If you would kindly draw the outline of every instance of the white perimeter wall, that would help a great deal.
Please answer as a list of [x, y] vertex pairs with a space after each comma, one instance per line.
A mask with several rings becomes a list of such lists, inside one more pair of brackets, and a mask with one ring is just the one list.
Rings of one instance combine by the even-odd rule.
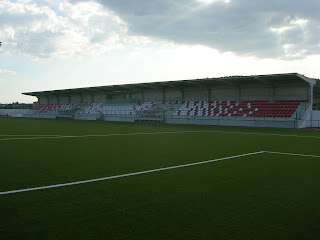
[[312, 110], [314, 111], [310, 111], [306, 117], [306, 118], [302, 124], [301, 124], [300, 128], [306, 128], [313, 127], [320, 128], [320, 111], [318, 110]]
[[9, 116], [13, 116], [23, 113], [28, 113], [33, 111], [29, 109], [0, 109], [0, 115], [4, 116], [8, 115]]
[[320, 128], [320, 112], [318, 109], [317, 111], [315, 110], [311, 112], [311, 116], [310, 127], [315, 127]]

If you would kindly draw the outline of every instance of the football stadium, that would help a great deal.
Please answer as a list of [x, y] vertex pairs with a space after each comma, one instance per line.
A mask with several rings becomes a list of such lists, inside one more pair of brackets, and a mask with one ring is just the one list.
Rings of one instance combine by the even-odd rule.
[[320, 233], [319, 216], [320, 149], [320, 131], [308, 128], [313, 124], [318, 124], [318, 111], [313, 110], [317, 81], [296, 73], [286, 74], [243, 76], [118, 85], [23, 93], [39, 98], [32, 110], [14, 111], [13, 117], [0, 117], [0, 151], [1, 167], [0, 204], [1, 218], [0, 233], [1, 239], [317, 239]]
[[132, 122], [144, 121], [177, 124], [190, 124], [236, 126], [293, 128], [302, 128], [307, 126], [306, 120], [310, 121], [313, 103], [313, 88], [317, 81], [298, 74], [291, 74], [262, 75], [254, 76], [241, 76], [173, 81], [118, 85], [71, 89], [23, 93], [27, 95], [38, 97], [38, 103], [33, 110], [23, 114], [24, 117], [43, 118], [64, 118], [75, 119]]

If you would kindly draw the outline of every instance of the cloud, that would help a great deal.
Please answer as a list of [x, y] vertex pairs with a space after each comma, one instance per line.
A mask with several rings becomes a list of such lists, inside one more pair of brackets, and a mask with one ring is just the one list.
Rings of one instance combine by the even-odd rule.
[[16, 72], [11, 70], [1, 69], [0, 70], [0, 75], [4, 74], [9, 75], [16, 75]]
[[0, 38], [2, 42], [2, 47], [0, 51], [5, 55], [26, 55], [35, 58], [60, 57], [67, 58], [83, 56], [94, 56], [102, 54], [111, 49], [117, 48], [121, 47], [121, 39], [126, 34], [127, 28], [126, 24], [118, 17], [105, 9], [99, 3], [91, 2], [83, 2], [76, 4], [71, 4], [66, 1], [36, 1], [22, 0], [15, 2], [5, 0], [0, 2], [0, 20], [1, 24], [0, 33]]
[[[320, 53], [320, 14], [320, 0], [310, 0], [306, 1], [296, 0], [253, 0], [181, 0], [177, 1], [167, 0], [94, 0], [111, 10], [128, 24], [129, 35], [138, 35], [185, 44], [196, 45], [205, 45], [223, 52], [232, 52], [242, 55], [256, 56], [266, 58], [303, 58], [307, 56]], [[73, 4], [84, 0], [72, 0]], [[286, 46], [290, 45], [290, 51]]]
[[296, 0], [204, 0], [93, 0], [1, 0], [0, 5], [0, 38], [4, 45], [0, 49], [2, 55], [26, 55], [36, 59], [41, 58], [55, 57], [70, 58], [86, 56], [96, 56], [121, 47], [129, 42], [143, 43], [151, 40], [159, 44], [157, 40], [185, 45], [203, 45], [217, 50], [222, 53], [230, 52], [243, 56], [253, 56], [264, 58], [301, 59], [313, 55], [320, 54], [320, 0], [310, 0], [306, 1]]

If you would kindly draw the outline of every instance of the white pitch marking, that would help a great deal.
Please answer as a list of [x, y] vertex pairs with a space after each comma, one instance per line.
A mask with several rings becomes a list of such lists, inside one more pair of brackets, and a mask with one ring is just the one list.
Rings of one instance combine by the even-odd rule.
[[204, 164], [219, 161], [236, 158], [264, 153], [266, 151], [261, 151], [257, 152], [249, 153], [233, 156], [216, 159], [199, 162], [174, 166], [162, 168], [131, 173], [119, 175], [100, 178], [95, 179], [85, 180], [73, 182], [45, 186], [15, 190], [0, 192], [0, 195], [4, 195], [16, 193], [32, 191], [46, 189], [62, 187], [87, 183], [100, 181], [113, 179], [118, 178], [127, 177], [137, 175], [145, 174], [155, 172], [163, 171], [173, 169], [186, 167]]
[[253, 135], [270, 136], [288, 137], [292, 137], [305, 138], [313, 138], [320, 139], [320, 136], [304, 135], [299, 135], [283, 134], [276, 134], [270, 133], [272, 134], [264, 133], [258, 133], [242, 132], [232, 132], [216, 131], [211, 131], [209, 132], [223, 133], [232, 134], [236, 134]]
[[0, 141], [19, 140], [29, 140], [46, 139], [67, 138], [75, 138], [96, 137], [101, 137], [120, 136], [143, 135], [147, 135], [166, 134], [170, 134], [191, 133], [212, 133], [233, 134], [253, 135], [264, 136], [269, 136], [288, 137], [307, 138], [311, 138], [320, 139], [320, 136], [304, 135], [290, 135], [274, 134], [260, 133], [240, 132], [236, 132], [214, 131], [208, 131], [204, 130], [202, 131], [185, 131], [163, 132], [149, 132], [142, 133], [144, 132], [138, 133], [117, 133], [113, 134], [97, 135], [76, 135], [66, 136], [62, 135], [37, 137], [27, 138], [8, 138], [0, 139]]
[[264, 151], [265, 153], [278, 154], [287, 155], [298, 156], [309, 157], [320, 158], [320, 156], [314, 155], [299, 154], [297, 153], [288, 153], [278, 152], [268, 151]]
[[51, 134], [46, 135], [26, 135], [28, 134], [22, 135], [14, 135], [10, 134], [12, 135], [8, 134], [10, 135], [0, 135], [0, 137], [8, 137], [13, 136], [11, 137], [21, 136], [25, 136], [23, 137], [29, 136], [34, 137], [35, 136], [35, 137], [50, 136], [50, 137], [53, 136], [57, 137], [60, 136], [64, 136], [62, 135], [49, 135]]
[[75, 135], [67, 136], [61, 135], [44, 137], [26, 138], [12, 138], [0, 139], [0, 141], [17, 140], [27, 140], [46, 139], [67, 138], [76, 138], [95, 137], [103, 137], [118, 136], [122, 136], [141, 135], [147, 135], [166, 134], [172, 134], [179, 133], [177, 134], [184, 133], [196, 133], [207, 132], [205, 131], [176, 131], [172, 132], [153, 132], [147, 133], [149, 132], [133, 133], [118, 133], [101, 135]]

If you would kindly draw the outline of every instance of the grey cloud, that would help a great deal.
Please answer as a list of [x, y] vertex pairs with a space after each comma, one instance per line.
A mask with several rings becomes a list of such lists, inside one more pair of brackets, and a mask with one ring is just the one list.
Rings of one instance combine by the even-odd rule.
[[72, 57], [93, 56], [101, 54], [113, 48], [117, 48], [119, 44], [117, 40], [126, 33], [126, 25], [115, 16], [101, 8], [100, 4], [85, 3], [77, 5], [73, 5], [67, 2], [50, 6], [42, 4], [20, 3], [0, 0], [0, 20], [1, 24], [0, 33], [0, 38], [2, 42], [2, 46], [1, 51], [7, 55], [16, 54], [29, 56], [35, 59], [41, 58], [58, 57], [68, 58]]
[[[287, 44], [293, 44], [295, 51], [304, 52], [297, 57], [301, 58], [311, 54], [320, 54], [320, 14], [320, 0], [309, 0], [305, 1], [299, 0], [232, 0], [227, 4], [223, 1], [216, 1], [210, 4], [204, 4], [194, 0], [99, 0], [95, 0], [114, 12], [128, 23], [130, 35], [141, 35], [186, 44], [202, 44], [219, 50], [223, 52], [230, 51], [242, 55], [251, 55], [262, 57], [296, 58], [295, 54], [290, 54], [282, 47]], [[271, 31], [271, 28], [279, 28], [291, 25], [292, 28], [282, 32]], [[309, 21], [302, 26], [292, 23], [300, 19], [305, 19]], [[72, 0], [78, 2], [83, 0]]]

